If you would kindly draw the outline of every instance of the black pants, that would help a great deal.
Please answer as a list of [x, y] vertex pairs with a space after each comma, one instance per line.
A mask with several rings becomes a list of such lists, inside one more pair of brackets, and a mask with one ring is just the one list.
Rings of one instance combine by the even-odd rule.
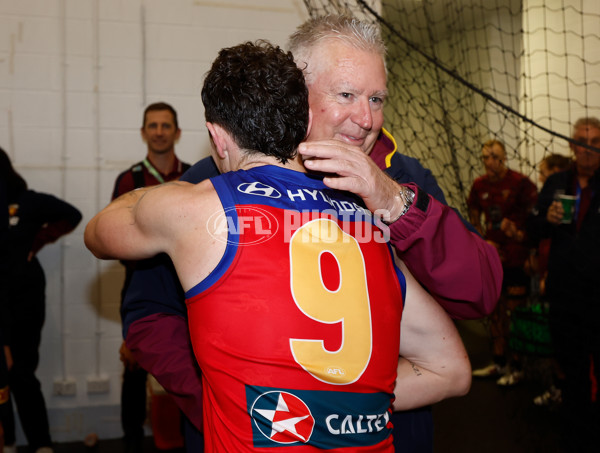
[[147, 372], [140, 368], [132, 370], [125, 368], [123, 376], [121, 399], [121, 421], [127, 448], [130, 451], [140, 451], [141, 445], [144, 435], [144, 430], [143, 426], [146, 418], [146, 400], [147, 390], [146, 386], [147, 376]]
[[[41, 338], [41, 333], [45, 316], [45, 278], [37, 260], [33, 261], [29, 267], [26, 278], [19, 284], [12, 281], [15, 285], [9, 296], [9, 303], [11, 307], [11, 334], [9, 343], [13, 360], [13, 366], [9, 373], [9, 384], [12, 397], [16, 405], [23, 430], [28, 442], [30, 451], [35, 452], [38, 448], [52, 445], [45, 402], [41, 389], [41, 385], [35, 374], [39, 361], [39, 349]], [[5, 424], [5, 445], [12, 445], [15, 441], [15, 425], [14, 412], [10, 406]]]
[[[598, 412], [598, 402], [592, 402], [592, 392], [590, 372], [593, 364], [596, 380], [600, 383], [600, 327], [597, 313], [591, 313], [584, 304], [578, 304], [573, 300], [569, 300], [571, 306], [560, 305], [552, 301], [550, 311], [550, 323], [552, 340], [556, 358], [564, 375], [564, 380], [561, 386], [563, 403], [561, 409], [563, 431], [562, 435], [565, 451], [588, 452], [594, 452], [599, 451], [600, 445], [599, 433], [600, 429], [600, 418]], [[577, 305], [581, 307], [578, 311]]]

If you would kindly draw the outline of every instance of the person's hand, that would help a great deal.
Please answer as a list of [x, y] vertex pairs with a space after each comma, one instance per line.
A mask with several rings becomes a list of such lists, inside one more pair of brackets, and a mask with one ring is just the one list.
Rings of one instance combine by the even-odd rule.
[[509, 238], [512, 238], [517, 234], [518, 230], [515, 222], [514, 222], [507, 218], [503, 218], [501, 222], [500, 228], [503, 233]]
[[378, 168], [371, 158], [358, 147], [352, 146], [337, 140], [319, 140], [300, 143], [298, 151], [304, 159], [304, 165], [308, 170], [330, 174], [324, 178], [323, 182], [330, 188], [352, 192], [363, 199], [367, 207], [371, 212], [381, 214], [383, 220], [388, 221], [396, 219], [404, 208], [404, 202], [399, 195], [400, 185]]
[[549, 208], [547, 212], [546, 219], [549, 223], [556, 225], [560, 224], [564, 215], [564, 210], [561, 202], [557, 201], [553, 201]]
[[503, 218], [501, 222], [500, 228], [507, 238], [513, 239], [519, 242], [523, 241], [525, 235], [524, 231], [518, 229], [515, 222], [507, 218]]
[[129, 349], [126, 346], [124, 341], [123, 341], [119, 351], [120, 355], [120, 359], [128, 370], [132, 371], [139, 368], [139, 365]]

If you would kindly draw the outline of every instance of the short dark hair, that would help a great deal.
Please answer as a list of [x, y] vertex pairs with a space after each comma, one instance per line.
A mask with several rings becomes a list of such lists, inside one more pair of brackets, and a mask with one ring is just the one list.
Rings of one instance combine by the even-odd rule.
[[169, 104], [164, 102], [157, 102], [152, 104], [148, 105], [144, 111], [142, 129], [146, 124], [146, 116], [148, 112], [153, 111], [162, 111], [166, 110], [170, 111], [173, 117], [174, 125], [176, 130], [179, 129], [177, 113], [173, 107]]
[[295, 157], [297, 147], [306, 137], [309, 118], [308, 93], [303, 74], [294, 61], [292, 54], [263, 40], [248, 42], [233, 47], [222, 49], [206, 76], [202, 90], [202, 100], [204, 105], [206, 121], [217, 124], [226, 130], [241, 148], [252, 153], [256, 152], [276, 157], [282, 164]]
[[569, 169], [572, 163], [572, 159], [562, 154], [555, 153], [547, 156], [542, 159], [541, 163], [545, 164], [547, 169], [550, 170], [556, 169], [556, 171], [563, 171]]

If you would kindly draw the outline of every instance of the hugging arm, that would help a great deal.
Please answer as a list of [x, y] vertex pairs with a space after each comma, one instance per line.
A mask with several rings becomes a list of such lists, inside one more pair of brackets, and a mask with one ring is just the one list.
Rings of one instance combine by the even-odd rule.
[[89, 221], [84, 232], [84, 241], [88, 249], [97, 257], [101, 259], [112, 259], [139, 260], [153, 257], [159, 253], [168, 251], [168, 245], [175, 242], [171, 240], [173, 231], [177, 228], [178, 220], [185, 217], [185, 201], [191, 185], [181, 182], [171, 182], [157, 186], [145, 187], [126, 193], [114, 200]]
[[471, 368], [467, 353], [454, 324], [447, 314], [419, 284], [404, 265], [400, 261], [399, 265], [406, 277], [407, 291], [401, 324], [400, 355], [395, 391], [394, 411], [407, 410], [435, 403], [447, 398], [467, 394], [471, 383]]
[[390, 240], [416, 279], [424, 286], [451, 317], [458, 319], [473, 319], [485, 316], [492, 312], [497, 302], [501, 290], [503, 274], [502, 266], [497, 250], [477, 234], [466, 229], [459, 215], [451, 208], [439, 202], [413, 184], [407, 184], [416, 193], [413, 205], [404, 216], [390, 226]]

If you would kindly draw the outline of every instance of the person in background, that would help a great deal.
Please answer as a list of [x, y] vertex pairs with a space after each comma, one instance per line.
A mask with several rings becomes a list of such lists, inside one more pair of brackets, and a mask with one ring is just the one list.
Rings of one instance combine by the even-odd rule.
[[564, 155], [556, 153], [554, 153], [545, 157], [539, 162], [538, 167], [539, 176], [538, 177], [539, 182], [543, 185], [549, 176], [557, 172], [564, 171], [570, 168], [572, 163], [572, 159]]
[[[590, 374], [592, 363], [596, 382], [600, 377], [600, 293], [598, 278], [600, 263], [600, 121], [594, 117], [585, 117], [577, 120], [574, 126], [570, 146], [575, 158], [574, 163], [569, 170], [550, 175], [541, 190], [538, 202], [527, 224], [529, 235], [536, 241], [546, 238], [551, 240], [546, 283], [546, 294], [549, 304], [550, 330], [555, 356], [563, 373], [561, 410], [562, 416], [563, 439], [569, 451], [587, 452], [598, 451], [599, 445], [598, 435], [600, 425], [597, 399], [593, 396]], [[555, 199], [561, 194], [576, 196], [573, 220], [563, 223], [564, 211], [561, 202]]]
[[[147, 147], [147, 154], [144, 160], [133, 165], [127, 170], [118, 175], [113, 190], [112, 199], [137, 188], [157, 185], [168, 181], [177, 180], [191, 166], [180, 161], [175, 154], [175, 145], [181, 134], [175, 109], [167, 103], [159, 102], [148, 105], [144, 111], [141, 136]], [[120, 350], [120, 358], [124, 365], [121, 398], [121, 419], [126, 450], [132, 452], [142, 451], [144, 432], [143, 426], [146, 418], [147, 371], [139, 365], [123, 341]], [[121, 294], [121, 305], [128, 288], [132, 273], [136, 265], [147, 266], [151, 263], [137, 263], [128, 261], [123, 263], [125, 267], [125, 279]]]
[[[573, 163], [573, 159], [562, 154], [554, 153], [543, 158], [538, 165], [538, 170], [539, 174], [538, 179], [543, 186], [549, 176], [555, 173], [568, 170]], [[534, 259], [532, 261], [531, 266], [533, 274], [536, 275], [538, 282], [537, 286], [541, 295], [545, 295], [545, 282], [547, 274], [547, 263], [549, 255], [550, 241], [548, 238], [540, 240], [536, 254], [532, 255]]]
[[[5, 303], [8, 320], [2, 323], [7, 344], [12, 363], [9, 373], [10, 392], [18, 410], [19, 417], [31, 452], [48, 453], [53, 450], [46, 407], [40, 384], [35, 374], [39, 359], [39, 348], [45, 316], [45, 274], [36, 256], [41, 248], [73, 230], [79, 223], [82, 217], [78, 209], [68, 203], [53, 196], [28, 189], [27, 183], [14, 169], [6, 152], [0, 149], [0, 180], [6, 181], [6, 201], [3, 208], [8, 214], [7, 247], [1, 258], [7, 273], [7, 285]], [[6, 452], [16, 452], [15, 441], [15, 423], [12, 405], [8, 404], [8, 415], [4, 421]]]
[[490, 140], [482, 145], [482, 159], [486, 174], [476, 179], [473, 183], [467, 202], [471, 222], [488, 242], [496, 247], [502, 260], [504, 275], [502, 294], [494, 311], [489, 318], [489, 325], [492, 342], [493, 363], [473, 372], [473, 377], [498, 377], [498, 385], [514, 385], [522, 378], [522, 372], [517, 357], [508, 352], [508, 339], [510, 324], [510, 313], [518, 306], [525, 302], [530, 289], [530, 277], [524, 269], [530, 254], [530, 249], [525, 230], [525, 221], [537, 199], [537, 189], [534, 183], [526, 176], [510, 169], [506, 165], [507, 156], [504, 144], [498, 140]]
[[[534, 404], [538, 406], [554, 406], [562, 402], [562, 397], [560, 387], [556, 382], [563, 379], [563, 374], [554, 358], [550, 357], [545, 363], [544, 372], [542, 375], [543, 382], [547, 390], [533, 399]], [[547, 266], [551, 242], [549, 238], [540, 239], [537, 249], [531, 256], [530, 261], [531, 272], [534, 279], [533, 290], [537, 291], [540, 299], [545, 300], [545, 283], [547, 275]], [[565, 155], [554, 153], [543, 158], [538, 164], [539, 182], [543, 185], [549, 176], [555, 173], [568, 170], [574, 161]]]
[[[392, 243], [413, 274], [452, 317], [459, 319], [479, 318], [491, 313], [498, 299], [502, 280], [502, 267], [497, 251], [476, 233], [469, 230], [461, 217], [446, 205], [443, 193], [432, 174], [415, 159], [401, 154], [391, 134], [383, 128], [383, 105], [386, 97], [385, 48], [378, 26], [346, 16], [327, 16], [306, 21], [291, 38], [289, 46], [299, 67], [305, 71], [314, 126], [299, 151], [308, 157], [319, 152], [321, 160], [309, 170], [323, 170], [331, 174], [325, 184], [342, 183], [366, 200], [370, 209], [389, 209], [394, 215], [390, 226]], [[200, 375], [191, 352], [184, 300], [169, 263], [153, 268], [137, 269], [133, 274], [131, 286], [124, 300], [124, 331], [126, 342], [138, 360], [172, 395], [197, 428], [202, 426], [201, 384]], [[433, 422], [430, 408], [393, 413], [394, 441], [406, 451], [431, 451], [433, 447]], [[194, 183], [219, 174], [213, 160], [209, 157], [197, 163], [182, 179]], [[415, 208], [396, 219], [405, 196], [411, 199]]]
[[[144, 258], [163, 251], [171, 257], [186, 294], [192, 342], [203, 376], [206, 451], [215, 452], [263, 451], [267, 448], [288, 446], [295, 451], [394, 451], [389, 420], [391, 405], [407, 409], [465, 393], [470, 385], [470, 366], [458, 332], [444, 310], [415, 282], [401, 262], [397, 269], [377, 216], [386, 221], [395, 214], [383, 210], [372, 217], [355, 194], [329, 189], [319, 176], [307, 173], [296, 150], [312, 124], [303, 72], [297, 67], [291, 54], [262, 41], [221, 49], [205, 79], [201, 95], [215, 160], [223, 174], [197, 185], [182, 182], [132, 192], [114, 201], [91, 220], [85, 231], [85, 243], [98, 258]], [[405, 200], [399, 210], [404, 215], [414, 207]], [[402, 303], [405, 293], [411, 302]]]

